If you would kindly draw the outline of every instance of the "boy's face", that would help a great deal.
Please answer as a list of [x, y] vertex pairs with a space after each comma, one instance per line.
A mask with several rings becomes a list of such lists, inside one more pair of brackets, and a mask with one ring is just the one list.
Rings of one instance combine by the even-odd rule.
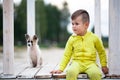
[[72, 21], [72, 28], [75, 34], [82, 36], [84, 36], [87, 31], [87, 29], [89, 25], [89, 23], [87, 22], [83, 23], [82, 18], [83, 17], [79, 16], [73, 20]]

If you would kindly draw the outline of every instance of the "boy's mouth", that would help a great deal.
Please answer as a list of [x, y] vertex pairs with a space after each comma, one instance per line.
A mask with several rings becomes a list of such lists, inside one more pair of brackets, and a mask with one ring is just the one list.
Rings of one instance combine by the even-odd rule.
[[78, 30], [74, 29], [72, 30], [76, 32]]

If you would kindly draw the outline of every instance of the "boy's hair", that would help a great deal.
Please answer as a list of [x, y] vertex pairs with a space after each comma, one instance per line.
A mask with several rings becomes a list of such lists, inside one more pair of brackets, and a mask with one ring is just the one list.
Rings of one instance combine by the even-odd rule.
[[85, 10], [81, 9], [76, 11], [72, 14], [71, 19], [73, 20], [77, 18], [79, 16], [83, 17], [82, 18], [82, 21], [83, 23], [88, 22], [90, 22], [90, 20], [88, 12]]

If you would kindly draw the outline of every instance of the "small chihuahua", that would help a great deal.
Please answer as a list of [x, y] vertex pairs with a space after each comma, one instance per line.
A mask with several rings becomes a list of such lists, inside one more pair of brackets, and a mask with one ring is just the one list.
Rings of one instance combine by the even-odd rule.
[[32, 37], [27, 34], [25, 34], [25, 37], [27, 42], [28, 50], [28, 54], [30, 61], [31, 68], [32, 67], [40, 67], [42, 64], [42, 58], [41, 51], [38, 45], [38, 37], [35, 35]]

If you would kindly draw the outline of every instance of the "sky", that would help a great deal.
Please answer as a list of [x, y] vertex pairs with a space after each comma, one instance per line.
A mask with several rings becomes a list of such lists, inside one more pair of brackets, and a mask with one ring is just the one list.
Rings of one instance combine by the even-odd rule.
[[[79, 9], [83, 9], [87, 10], [90, 16], [90, 24], [88, 30], [92, 30], [91, 29], [94, 24], [94, 18], [95, 18], [94, 14], [94, 10], [95, 6], [94, 7], [95, 1], [95, 0], [44, 0], [45, 4], [51, 4], [56, 6], [60, 9], [62, 9], [63, 6], [62, 5], [64, 1], [66, 1], [68, 3], [68, 7], [71, 15], [74, 11], [75, 11]], [[103, 36], [108, 36], [109, 32], [108, 21], [108, 0], [101, 0], [101, 32]], [[68, 24], [68, 30], [71, 34], [72, 32], [72, 25], [70, 24]], [[15, 3], [18, 3], [22, 0], [14, 0]], [[0, 0], [1, 1], [3, 0]]]

